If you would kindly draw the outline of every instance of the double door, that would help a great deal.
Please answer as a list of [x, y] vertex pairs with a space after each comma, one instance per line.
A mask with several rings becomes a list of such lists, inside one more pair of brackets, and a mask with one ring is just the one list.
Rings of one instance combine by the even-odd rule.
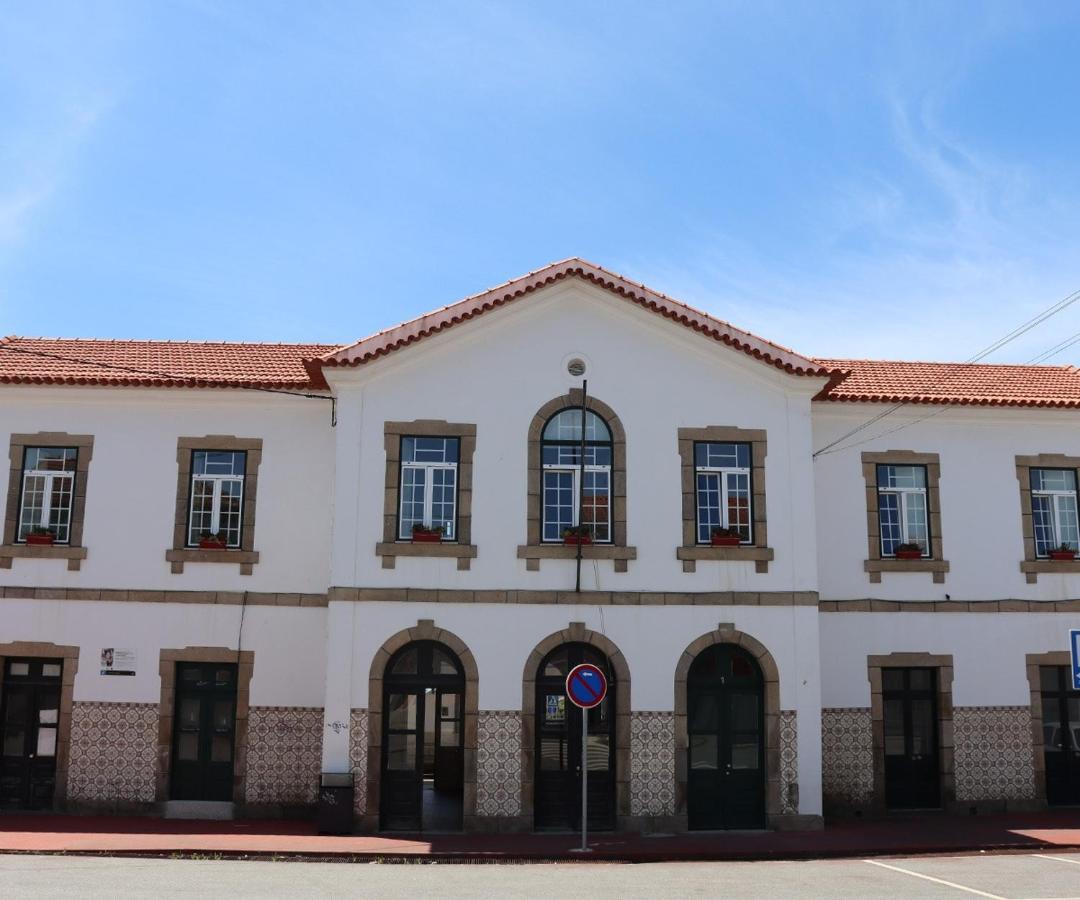
[[1043, 666], [1040, 670], [1047, 803], [1055, 805], [1080, 805], [1080, 692], [1072, 689], [1069, 666]]
[[884, 761], [886, 806], [892, 809], [927, 809], [941, 807], [941, 794], [938, 715], [937, 670], [932, 668], [884, 668], [882, 672], [884, 726]]
[[0, 807], [38, 809], [47, 808], [51, 805], [55, 788], [56, 762], [59, 739], [59, 722], [62, 662], [54, 660], [8, 658], [4, 663], [2, 684], [0, 692]]
[[237, 695], [237, 665], [217, 663], [177, 663], [170, 798], [174, 800], [205, 801], [233, 801], [236, 703]]

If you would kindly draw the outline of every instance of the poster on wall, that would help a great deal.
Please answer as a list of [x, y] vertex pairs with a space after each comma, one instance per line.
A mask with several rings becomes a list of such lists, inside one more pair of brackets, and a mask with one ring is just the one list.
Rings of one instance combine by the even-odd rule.
[[135, 651], [131, 649], [111, 648], [102, 648], [101, 656], [100, 674], [104, 676], [134, 676], [136, 672], [136, 658]]

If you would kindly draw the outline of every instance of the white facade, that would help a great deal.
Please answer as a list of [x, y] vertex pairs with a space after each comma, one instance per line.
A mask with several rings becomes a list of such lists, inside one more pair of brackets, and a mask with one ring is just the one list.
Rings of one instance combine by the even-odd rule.
[[[18, 386], [0, 387], [0, 432], [94, 436], [87, 476], [82, 565], [16, 555], [0, 573], [0, 656], [34, 656], [76, 648], [64, 802], [121, 809], [167, 800], [171, 726], [164, 723], [164, 669], [191, 647], [219, 661], [253, 652], [250, 689], [236, 713], [248, 721], [236, 762], [240, 804], [255, 810], [313, 804], [319, 771], [356, 773], [356, 813], [364, 827], [378, 827], [384, 658], [408, 628], [466, 654], [464, 827], [530, 828], [536, 787], [529, 761], [531, 658], [547, 638], [566, 629], [622, 661], [630, 679], [626, 719], [619, 719], [616, 812], [621, 827], [687, 827], [685, 651], [707, 636], [752, 647], [764, 677], [762, 790], [769, 825], [812, 827], [826, 809], [881, 806], [880, 711], [879, 656], [938, 669], [941, 796], [945, 806], [1037, 804], [1045, 799], [1027, 656], [1060, 661], [1068, 628], [1080, 624], [1080, 571], [1026, 574], [1017, 456], [1080, 456], [1080, 432], [1070, 411], [962, 409], [901, 410], [864, 436], [895, 430], [851, 449], [814, 456], [814, 452], [881, 410], [877, 405], [814, 402], [828, 378], [788, 374], [584, 281], [570, 279], [371, 363], [325, 370], [337, 418], [326, 401], [235, 390]], [[531, 569], [518, 550], [528, 543], [528, 430], [539, 409], [583, 384], [566, 370], [571, 358], [585, 361], [589, 396], [613, 411], [625, 435], [625, 545], [637, 551], [622, 571], [612, 558], [584, 559], [577, 596], [574, 559], [543, 558]], [[387, 489], [386, 424], [433, 421], [474, 426], [470, 539], [476, 558], [397, 555], [392, 567], [375, 551], [398, 497]], [[702, 558], [685, 565], [679, 430], [710, 427], [763, 431], [769, 560]], [[187, 560], [179, 573], [169, 561], [177, 503], [178, 439], [219, 436], [262, 441], [251, 575], [235, 564]], [[936, 453], [940, 459], [940, 537], [948, 571], [937, 581], [929, 571], [868, 573], [867, 491], [862, 452]], [[139, 666], [133, 678], [98, 675], [100, 651], [108, 646], [134, 649]], [[0, 472], [10, 511], [19, 490]], [[1003, 724], [1016, 740], [988, 740]]]

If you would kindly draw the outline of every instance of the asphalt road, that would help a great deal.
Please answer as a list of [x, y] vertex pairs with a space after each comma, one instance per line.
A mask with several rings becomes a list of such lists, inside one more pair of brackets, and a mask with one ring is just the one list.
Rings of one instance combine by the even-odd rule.
[[614, 897], [620, 900], [690, 897], [758, 898], [804, 897], [839, 898], [990, 898], [996, 900], [1080, 898], [1080, 853], [771, 862], [507, 865], [503, 864], [399, 864], [113, 858], [15, 855], [0, 856], [0, 896], [15, 898], [40, 897], [121, 898], [157, 896], [208, 897], [313, 897], [344, 896], [391, 898], [541, 898], [548, 899]]

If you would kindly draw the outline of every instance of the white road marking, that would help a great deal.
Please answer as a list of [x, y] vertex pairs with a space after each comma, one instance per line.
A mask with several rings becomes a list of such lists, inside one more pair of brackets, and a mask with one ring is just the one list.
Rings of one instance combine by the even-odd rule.
[[1038, 854], [1032, 854], [1034, 857], [1062, 862], [1075, 865], [1080, 865], [1080, 859], [1074, 859], [1062, 856]]
[[949, 881], [881, 862], [876, 860], [864, 859], [866, 863], [946, 886], [992, 900], [1008, 900], [1004, 897], [985, 892]]

